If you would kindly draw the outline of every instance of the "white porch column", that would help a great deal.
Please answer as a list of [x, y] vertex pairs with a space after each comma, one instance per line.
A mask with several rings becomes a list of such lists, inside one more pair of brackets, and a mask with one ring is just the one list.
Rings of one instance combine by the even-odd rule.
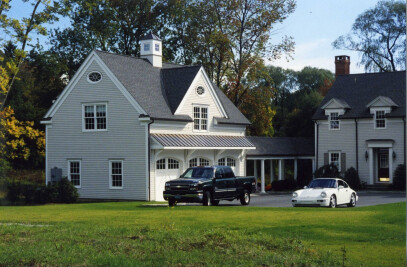
[[261, 193], [265, 193], [265, 161], [263, 158], [261, 161]]
[[274, 171], [273, 164], [273, 160], [270, 160], [270, 184], [273, 182], [274, 178]]
[[294, 179], [297, 180], [297, 171], [298, 173], [297, 166], [297, 159], [295, 159], [294, 162]]
[[393, 149], [394, 148], [390, 147], [388, 152], [389, 154], [389, 167], [388, 165], [389, 169], [389, 175], [390, 183], [393, 183]]
[[369, 183], [372, 184], [374, 183], [374, 168], [373, 159], [374, 161], [373, 154], [373, 148], [369, 147], [371, 148], [368, 148], [369, 165]]
[[284, 163], [283, 161], [285, 160], [279, 159], [278, 177], [278, 180], [283, 180], [284, 178]]

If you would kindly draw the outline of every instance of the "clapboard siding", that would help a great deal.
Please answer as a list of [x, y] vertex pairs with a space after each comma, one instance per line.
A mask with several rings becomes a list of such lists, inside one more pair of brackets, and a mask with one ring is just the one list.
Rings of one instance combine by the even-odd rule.
[[[368, 149], [367, 139], [394, 139], [393, 150], [397, 157], [393, 161], [393, 165], [392, 174], [399, 164], [403, 164], [404, 160], [404, 123], [402, 119], [393, 119], [386, 119], [386, 129], [374, 129], [374, 123], [373, 119], [358, 119], [358, 160], [359, 168], [358, 170], [361, 180], [369, 184], [369, 161], [365, 159], [365, 154]], [[356, 167], [356, 143], [355, 120], [341, 120], [340, 130], [328, 130], [328, 121], [318, 121], [319, 125], [318, 144], [318, 167], [324, 166], [324, 153], [328, 153], [330, 151], [341, 151], [342, 153], [346, 153], [346, 170], [350, 167]]]
[[[319, 137], [318, 148], [318, 167], [324, 166], [324, 153], [327, 153], [331, 151], [339, 151], [342, 153], [346, 153], [346, 169], [352, 167], [356, 167], [356, 157], [355, 134], [355, 125], [354, 121], [350, 120], [341, 120], [340, 125], [340, 130], [329, 130], [327, 121], [319, 122], [319, 132], [318, 139]], [[347, 170], [341, 170], [343, 172]]]
[[[147, 196], [146, 187], [146, 168], [147, 164], [146, 153], [146, 126], [141, 124], [138, 119], [140, 115], [109, 78], [99, 65], [93, 61], [52, 118], [52, 124], [47, 131], [48, 170], [54, 167], [62, 168], [63, 176], [67, 176], [68, 159], [81, 159], [81, 187], [78, 191], [81, 198], [128, 199], [145, 200]], [[107, 103], [107, 131], [93, 132], [82, 132], [82, 103], [103, 102]], [[109, 163], [111, 159], [123, 159], [123, 189], [109, 189]], [[92, 84], [87, 81], [87, 74], [92, 71], [99, 71], [104, 78], [98, 84]]]
[[[374, 129], [373, 120], [364, 119], [359, 121], [359, 168], [360, 166], [359, 174], [362, 180], [369, 183], [369, 161], [365, 159], [365, 153], [368, 149], [366, 140], [373, 139], [394, 139], [393, 150], [397, 156], [393, 161], [393, 170], [390, 171], [393, 173], [399, 164], [404, 164], [404, 123], [402, 119], [399, 119], [386, 119], [386, 129]], [[391, 155], [389, 159], [392, 159]]]

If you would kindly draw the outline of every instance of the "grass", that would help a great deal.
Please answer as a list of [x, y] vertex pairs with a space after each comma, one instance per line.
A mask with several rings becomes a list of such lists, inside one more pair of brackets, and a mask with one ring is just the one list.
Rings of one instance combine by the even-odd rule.
[[405, 251], [406, 237], [406, 203], [389, 204], [370, 207], [336, 209], [310, 208], [280, 208], [180, 206], [175, 208], [159, 207], [143, 207], [141, 202], [108, 202], [61, 205], [0, 207], [0, 265], [11, 266], [21, 265], [40, 266], [56, 265], [63, 266], [236, 266], [404, 266], [406, 261]]

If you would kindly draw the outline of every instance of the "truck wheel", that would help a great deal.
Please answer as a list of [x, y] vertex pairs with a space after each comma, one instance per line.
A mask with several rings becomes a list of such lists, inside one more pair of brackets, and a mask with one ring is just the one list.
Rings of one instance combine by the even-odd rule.
[[220, 201], [221, 200], [212, 200], [211, 203], [211, 205], [216, 206], [218, 206]]
[[169, 199], [168, 202], [169, 207], [172, 207], [176, 205], [176, 201], [172, 199]]
[[250, 193], [246, 190], [244, 190], [244, 191], [241, 197], [240, 196], [240, 201], [241, 205], [249, 205], [250, 201]]
[[209, 191], [205, 191], [203, 197], [203, 206], [211, 206], [211, 195]]

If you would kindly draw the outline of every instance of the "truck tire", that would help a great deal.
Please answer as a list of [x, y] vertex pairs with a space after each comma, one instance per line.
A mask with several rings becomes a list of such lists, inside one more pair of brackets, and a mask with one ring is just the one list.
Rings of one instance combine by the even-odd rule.
[[205, 191], [203, 197], [203, 206], [211, 206], [211, 193], [209, 191]]
[[169, 199], [168, 202], [169, 207], [172, 207], [176, 205], [176, 201], [173, 199]]
[[249, 205], [250, 201], [250, 192], [249, 194], [248, 190], [244, 190], [242, 196], [241, 194], [240, 201], [241, 205]]

